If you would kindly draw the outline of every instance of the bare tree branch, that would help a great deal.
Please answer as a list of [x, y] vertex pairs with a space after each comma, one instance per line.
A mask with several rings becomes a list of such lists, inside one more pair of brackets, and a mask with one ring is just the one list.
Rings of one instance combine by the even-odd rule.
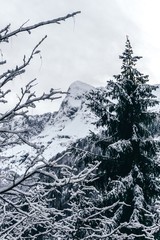
[[55, 24], [53, 23], [59, 24], [63, 21], [64, 21], [69, 18], [73, 17], [78, 14], [82, 12], [78, 11], [76, 12], [74, 12], [70, 14], [65, 15], [67, 16], [57, 18], [55, 19], [50, 20], [41, 22], [37, 24], [32, 25], [27, 27], [23, 27], [24, 23], [19, 29], [16, 29], [15, 31], [8, 33], [10, 26], [11, 25], [7, 25], [4, 29], [3, 28], [0, 32], [1, 33], [0, 38], [0, 42], [4, 41], [7, 42], [8, 42], [8, 39], [12, 36], [14, 36], [21, 32], [26, 32], [31, 33], [31, 30], [38, 28], [38, 27], [50, 24]]

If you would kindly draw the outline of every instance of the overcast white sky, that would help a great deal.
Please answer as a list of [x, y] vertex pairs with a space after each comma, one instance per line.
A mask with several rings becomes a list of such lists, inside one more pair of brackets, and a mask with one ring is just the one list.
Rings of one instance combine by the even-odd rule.
[[[13, 67], [22, 60], [24, 54], [29, 54], [32, 49], [45, 34], [49, 36], [41, 46], [42, 62], [38, 55], [29, 67], [25, 75], [19, 77], [13, 85], [16, 91], [19, 84], [27, 80], [31, 80], [37, 77], [39, 83], [37, 88], [38, 92], [42, 91], [46, 91], [52, 88], [60, 88], [66, 91], [71, 83], [78, 80], [96, 86], [102, 86], [106, 85], [106, 81], [114, 75], [120, 72], [121, 61], [117, 58], [124, 50], [126, 36], [128, 34], [135, 54], [144, 57], [138, 64], [137, 68], [144, 73], [150, 75], [150, 83], [160, 83], [159, 58], [160, 60], [160, 29], [159, 25], [160, 21], [160, 0], [45, 0], [28, 0], [24, 1], [20, 0], [1, 0], [0, 17], [0, 29], [11, 23], [11, 30], [13, 30], [21, 25], [29, 19], [28, 25], [41, 21], [51, 19], [71, 13], [80, 10], [82, 13], [73, 19], [70, 19], [60, 25], [52, 25], [36, 29], [31, 35], [24, 33], [16, 37], [12, 38], [9, 44], [1, 45], [1, 50], [3, 53], [3, 58], [8, 60], [8, 64]], [[41, 113], [48, 111], [53, 111], [58, 109], [60, 101], [56, 101], [51, 104], [45, 103], [38, 105], [36, 112]]]

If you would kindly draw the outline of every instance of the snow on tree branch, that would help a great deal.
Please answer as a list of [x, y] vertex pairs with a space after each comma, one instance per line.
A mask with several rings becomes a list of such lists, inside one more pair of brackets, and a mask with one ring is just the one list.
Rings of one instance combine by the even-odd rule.
[[[45, 146], [41, 143], [36, 144], [30, 137], [30, 127], [14, 126], [13, 121], [27, 118], [29, 108], [35, 108], [37, 102], [49, 100], [53, 101], [60, 98], [64, 92], [51, 88], [48, 93], [42, 93], [39, 97], [34, 89], [36, 86], [36, 79], [31, 80], [23, 87], [21, 87], [21, 91], [17, 98], [16, 104], [10, 108], [8, 97], [12, 89], [5, 90], [10, 81], [14, 81], [16, 77], [24, 73], [27, 67], [31, 62], [34, 56], [40, 53], [39, 47], [47, 36], [45, 36], [36, 45], [31, 52], [29, 57], [24, 56], [22, 64], [18, 65], [13, 69], [10, 69], [0, 74], [0, 104], [6, 104], [7, 109], [5, 113], [0, 113], [0, 128], [1, 164], [11, 159], [16, 164], [22, 165], [26, 166], [23, 172], [18, 172], [14, 169], [10, 169], [9, 165], [0, 171], [0, 215], [1, 219], [0, 226], [0, 238], [3, 240], [7, 239], [22, 240], [28, 238], [35, 240], [44, 236], [55, 238], [61, 234], [62, 224], [62, 219], [68, 216], [69, 209], [67, 204], [63, 209], [60, 209], [59, 204], [64, 202], [63, 195], [63, 191], [70, 195], [70, 188], [89, 177], [98, 167], [97, 163], [89, 165], [87, 169], [83, 169], [77, 170], [77, 165], [71, 166], [69, 162], [65, 162], [64, 158], [70, 158], [70, 152], [66, 152], [59, 157], [54, 155], [50, 160], [44, 156], [44, 152], [50, 143], [47, 143]], [[16, 36], [20, 33], [25, 32], [31, 33], [35, 29], [50, 24], [59, 24], [64, 21], [77, 15], [81, 11], [77, 11], [62, 17], [42, 22], [29, 26], [25, 26], [28, 21], [21, 25], [21, 27], [13, 31], [10, 31], [11, 24], [0, 30], [0, 42], [8, 42], [12, 36]], [[21, 148], [24, 144], [26, 148], [26, 152], [16, 156], [14, 154], [10, 155], [5, 153], [15, 147]], [[1, 61], [0, 65], [6, 64], [8, 61]]]
[[55, 24], [53, 23], [59, 24], [63, 21], [67, 20], [69, 18], [76, 16], [76, 15], [82, 13], [80, 11], [74, 12], [63, 17], [61, 17], [54, 19], [41, 22], [38, 23], [30, 26], [24, 27], [23, 28], [24, 24], [19, 28], [11, 32], [9, 32], [11, 24], [10, 26], [10, 24], [5, 27], [5, 28], [0, 31], [0, 42], [8, 42], [8, 41], [11, 36], [15, 36], [20, 33], [23, 32], [28, 32], [30, 34], [32, 30], [38, 28], [38, 27], [50, 24]]

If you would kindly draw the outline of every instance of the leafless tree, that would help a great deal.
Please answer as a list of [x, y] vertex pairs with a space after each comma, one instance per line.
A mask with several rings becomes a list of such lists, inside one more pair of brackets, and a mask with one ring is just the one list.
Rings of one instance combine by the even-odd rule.
[[[50, 100], [52, 101], [61, 97], [63, 93], [62, 91], [51, 89], [49, 93], [44, 93], [40, 96], [37, 96], [34, 90], [36, 78], [26, 84], [26, 86], [21, 88], [21, 93], [17, 100], [16, 104], [4, 113], [0, 113], [0, 139], [1, 151], [17, 145], [25, 144], [33, 149], [34, 154], [31, 157], [28, 152], [24, 161], [28, 160], [29, 162], [24, 173], [20, 175], [9, 169], [5, 171], [0, 171], [0, 216], [1, 220], [0, 225], [0, 239], [4, 240], [33, 239], [42, 239], [45, 235], [45, 239], [53, 238], [58, 240], [58, 229], [62, 228], [62, 221], [58, 221], [64, 216], [64, 210], [56, 208], [54, 201], [59, 190], [69, 184], [74, 184], [84, 179], [96, 167], [92, 166], [86, 170], [82, 170], [77, 174], [72, 165], [72, 167], [67, 164], [63, 164], [62, 158], [71, 153], [67, 152], [62, 156], [51, 161], [44, 158], [43, 153], [45, 149], [44, 146], [38, 145], [30, 141], [26, 134], [30, 129], [15, 129], [11, 127], [11, 122], [18, 117], [26, 117], [30, 108], [36, 107], [36, 103], [40, 101]], [[14, 90], [10, 89], [6, 90], [9, 82], [14, 81], [17, 76], [25, 73], [25, 69], [30, 63], [35, 55], [39, 53], [39, 47], [46, 38], [48, 36], [44, 36], [34, 48], [28, 58], [24, 56], [22, 64], [17, 66], [13, 69], [9, 69], [5, 72], [1, 73], [0, 78], [0, 103], [9, 106], [11, 105], [7, 100], [8, 94]], [[29, 26], [25, 26], [26, 23], [21, 26], [17, 29], [13, 31], [10, 30], [11, 24], [8, 25], [0, 31], [0, 43], [4, 42], [5, 43], [9, 42], [11, 37], [13, 37], [23, 32], [28, 32], [29, 34], [35, 29], [50, 24], [59, 24], [64, 21], [75, 16], [81, 12], [77, 11], [62, 17], [61, 17]], [[7, 63], [5, 60], [0, 62], [0, 66]]]

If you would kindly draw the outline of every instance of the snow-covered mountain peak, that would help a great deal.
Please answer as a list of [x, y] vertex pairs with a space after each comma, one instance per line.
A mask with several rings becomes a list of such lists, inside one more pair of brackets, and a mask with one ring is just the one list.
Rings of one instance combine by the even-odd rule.
[[63, 101], [57, 114], [53, 120], [48, 125], [57, 132], [59, 136], [67, 136], [69, 140], [70, 139], [75, 140], [84, 137], [89, 134], [90, 130], [94, 130], [92, 129], [96, 127], [91, 124], [96, 120], [95, 115], [88, 109], [87, 104], [87, 100], [85, 95], [94, 88], [94, 87], [79, 81], [75, 81], [77, 82], [72, 83], [68, 90], [68, 93]]
[[[24, 128], [31, 128], [29, 136], [30, 140], [33, 144], [44, 145], [46, 148], [43, 155], [48, 160], [55, 156], [56, 154], [64, 151], [73, 143], [79, 139], [84, 138], [90, 133], [90, 130], [95, 132], [97, 131], [96, 126], [92, 123], [96, 122], [96, 117], [87, 105], [87, 100], [85, 96], [88, 92], [95, 89], [95, 88], [85, 83], [78, 81], [72, 83], [68, 90], [68, 93], [64, 99], [62, 103], [58, 112], [53, 114], [49, 113], [39, 116], [29, 116], [27, 120], [22, 119], [16, 120], [12, 123], [12, 126], [7, 126], [12, 129], [17, 130]], [[20, 174], [25, 171], [25, 164], [19, 164], [20, 158], [28, 153], [34, 156], [34, 150], [26, 144], [22, 144], [20, 145], [16, 145], [9, 148], [5, 149], [1, 152], [1, 158], [4, 159], [3, 165], [1, 165], [1, 170], [8, 167]], [[154, 93], [157, 97], [158, 100], [160, 100], [160, 86]], [[158, 112], [160, 111], [160, 105], [156, 105], [154, 110]]]
[[95, 89], [94, 87], [82, 82], [78, 81], [74, 82], [70, 85], [70, 86], [67, 93], [68, 93], [62, 103], [58, 112], [55, 120], [57, 120], [65, 116], [72, 119], [76, 113], [77, 112], [83, 107], [85, 108], [86, 107], [85, 104], [86, 101], [85, 94], [93, 89]]
[[84, 92], [87, 92], [91, 90], [92, 89], [94, 89], [94, 87], [90, 85], [80, 81], [76, 81], [74, 82], [70, 85], [70, 86], [68, 90], [68, 93], [72, 94], [73, 96], [80, 95], [84, 94]]
[[[75, 81], [77, 82], [72, 83], [68, 90], [68, 93], [62, 103], [58, 112], [50, 115], [48, 119], [45, 116], [43, 120], [43, 115], [32, 119], [32, 125], [33, 129], [38, 124], [39, 118], [43, 121], [41, 124], [42, 128], [38, 131], [33, 131], [33, 134], [30, 140], [33, 144], [44, 145], [46, 148], [43, 155], [48, 160], [57, 154], [65, 150], [74, 142], [81, 138], [83, 138], [89, 135], [90, 131], [96, 131], [96, 127], [92, 123], [96, 121], [96, 117], [90, 110], [87, 105], [85, 94], [95, 88], [79, 81]], [[2, 156], [5, 160], [3, 164], [3, 169], [8, 167], [20, 174], [25, 171], [25, 166], [26, 160], [24, 164], [19, 164], [20, 158], [28, 153], [35, 155], [32, 148], [25, 144], [21, 144], [7, 149], [3, 151]], [[18, 126], [20, 129], [22, 126]], [[6, 160], [8, 158], [8, 163]], [[22, 124], [19, 122], [20, 125]]]

